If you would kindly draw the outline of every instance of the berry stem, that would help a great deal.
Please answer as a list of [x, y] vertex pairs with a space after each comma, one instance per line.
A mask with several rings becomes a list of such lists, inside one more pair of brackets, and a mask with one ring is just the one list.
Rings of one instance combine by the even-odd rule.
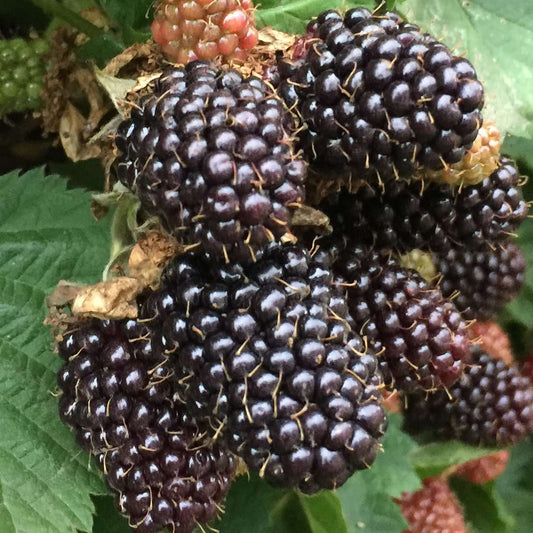
[[81, 32], [91, 38], [96, 37], [104, 33], [101, 29], [94, 25], [78, 14], [57, 1], [58, 0], [31, 0], [33, 4], [41, 9], [45, 12], [51, 15], [59, 18], [76, 28]]

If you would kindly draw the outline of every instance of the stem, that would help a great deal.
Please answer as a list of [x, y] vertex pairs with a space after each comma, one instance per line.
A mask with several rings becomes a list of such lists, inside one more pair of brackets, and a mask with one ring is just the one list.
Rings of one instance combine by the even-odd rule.
[[97, 37], [105, 32], [56, 0], [31, 0], [32, 3], [47, 13], [61, 19], [91, 38]]

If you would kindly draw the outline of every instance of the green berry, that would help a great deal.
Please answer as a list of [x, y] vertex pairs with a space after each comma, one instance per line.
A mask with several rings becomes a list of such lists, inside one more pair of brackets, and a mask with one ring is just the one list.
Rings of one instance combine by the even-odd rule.
[[41, 39], [26, 41], [21, 39], [0, 40], [0, 117], [8, 113], [26, 111], [38, 108], [40, 101], [40, 94], [42, 89], [43, 79], [46, 69], [44, 57], [49, 48], [47, 42]]

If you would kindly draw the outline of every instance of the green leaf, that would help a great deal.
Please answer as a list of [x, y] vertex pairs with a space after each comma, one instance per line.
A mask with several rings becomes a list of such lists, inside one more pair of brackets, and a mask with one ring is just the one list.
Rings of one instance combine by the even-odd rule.
[[482, 485], [469, 483], [465, 480], [458, 478], [453, 478], [450, 483], [451, 487], [455, 492], [459, 498], [464, 509], [465, 519], [472, 533], [508, 533], [514, 530], [514, 520], [507, 510], [501, 497], [495, 489], [494, 483], [487, 483]]
[[365, 6], [371, 9], [375, 6], [373, 0], [350, 0], [346, 1], [342, 0], [329, 0], [326, 5], [323, 0], [264, 0], [258, 4], [258, 9], [256, 14], [256, 18], [258, 27], [271, 26], [279, 30], [291, 33], [303, 33], [309, 21], [326, 9], [342, 8], [346, 8], [358, 6]]
[[416, 448], [416, 443], [407, 435], [400, 430], [400, 416], [389, 416], [389, 428], [383, 440], [383, 451], [369, 470], [357, 473], [342, 487], [337, 490], [349, 528], [350, 533], [360, 532], [369, 533], [401, 533], [406, 527], [406, 523], [402, 516], [398, 506], [393, 502], [392, 498], [400, 497], [402, 493], [417, 490], [421, 487], [421, 482], [412, 465], [409, 458]]
[[130, 528], [127, 520], [118, 513], [114, 505], [114, 498], [110, 496], [97, 496], [92, 498], [95, 505], [96, 513], [94, 518], [93, 533], [132, 533], [132, 529]]
[[412, 452], [410, 456], [414, 467], [422, 478], [439, 475], [445, 470], [453, 466], [467, 462], [497, 452], [497, 449], [475, 447], [456, 441], [441, 442], [431, 443], [420, 447]]
[[95, 466], [91, 468], [89, 458], [75, 446], [73, 436], [57, 417], [57, 402], [51, 393], [55, 387], [55, 373], [59, 365], [58, 357], [51, 352], [52, 339], [48, 328], [42, 325], [46, 312], [43, 301], [61, 278], [85, 282], [97, 282], [107, 257], [109, 226], [107, 222], [95, 224], [88, 209], [91, 196], [80, 190], [67, 191], [65, 182], [56, 176], [44, 177], [42, 168], [20, 176], [13, 172], [0, 178], [0, 332], [0, 411], [2, 415], [2, 430], [0, 434], [0, 531], [23, 533], [69, 533], [78, 530], [91, 532], [94, 507], [89, 494], [107, 493]]
[[313, 496], [306, 496], [295, 490], [282, 490], [273, 488], [255, 474], [249, 477], [241, 476], [235, 481], [225, 503], [225, 513], [220, 523], [213, 525], [223, 533], [247, 533], [253, 530], [254, 533], [328, 533], [332, 531], [336, 533], [349, 533], [343, 517], [340, 501], [334, 492], [325, 491]]
[[129, 0], [125, 6], [124, 0], [97, 0], [101, 7], [119, 28], [131, 28], [139, 31], [148, 28], [153, 17], [152, 9], [154, 4], [153, 0]]
[[[509, 135], [505, 138], [502, 149], [502, 152], [516, 160], [524, 172], [528, 172], [529, 174], [533, 174], [533, 140], [517, 136]], [[533, 192], [533, 180], [529, 180], [527, 184], [526, 190]], [[532, 198], [533, 194], [527, 194], [528, 198]]]
[[77, 50], [78, 56], [83, 59], [93, 60], [99, 67], [103, 67], [109, 60], [123, 51], [125, 47], [119, 40], [110, 33], [106, 33], [92, 39], [80, 46]]
[[531, 70], [531, 49], [533, 49], [533, 3], [521, 0], [508, 0], [504, 2], [500, 0], [408, 0], [402, 7], [411, 21], [421, 25], [424, 31], [429, 31], [446, 42], [449, 46], [468, 51], [467, 55], [475, 65], [480, 79], [485, 82], [486, 92], [486, 117], [494, 119], [502, 131], [533, 139], [533, 98]]
[[274, 507], [284, 496], [284, 492], [275, 489], [255, 475], [249, 476], [240, 476], [234, 481], [224, 505], [225, 511], [221, 521], [214, 526], [222, 533], [245, 533], [249, 531], [256, 533], [270, 533], [272, 525], [270, 515]]
[[336, 533], [348, 533], [348, 529], [342, 513], [341, 503], [338, 497], [334, 492], [328, 491], [324, 491], [316, 495], [307, 497], [298, 493], [299, 501], [304, 513], [311, 532], [316, 533], [329, 533], [333, 531]]
[[514, 447], [511, 452], [511, 457], [505, 472], [495, 482], [496, 489], [506, 503], [508, 508], [514, 516], [516, 522], [516, 526], [512, 533], [531, 533], [533, 521], [533, 507], [531, 503], [533, 500], [533, 477], [531, 474], [533, 471], [533, 438], [530, 438], [521, 442]]

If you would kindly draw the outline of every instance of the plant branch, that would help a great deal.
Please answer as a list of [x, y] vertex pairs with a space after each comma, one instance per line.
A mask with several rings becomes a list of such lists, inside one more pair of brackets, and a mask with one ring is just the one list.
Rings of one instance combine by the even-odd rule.
[[105, 32], [91, 23], [72, 10], [68, 8], [56, 0], [31, 0], [32, 3], [47, 13], [61, 19], [74, 27], [89, 37], [92, 38], [96, 37]]

